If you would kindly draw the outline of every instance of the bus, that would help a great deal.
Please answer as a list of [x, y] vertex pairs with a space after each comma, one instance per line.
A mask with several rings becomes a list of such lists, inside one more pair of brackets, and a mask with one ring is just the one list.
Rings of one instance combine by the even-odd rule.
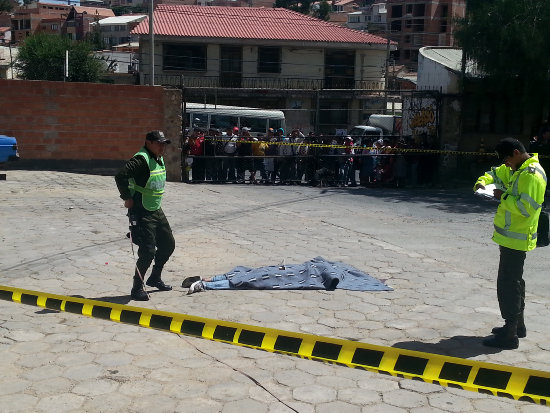
[[249, 128], [251, 136], [256, 136], [260, 134], [266, 135], [270, 127], [276, 130], [279, 128], [285, 129], [285, 116], [282, 111], [256, 108], [233, 106], [206, 104], [187, 102], [184, 107], [184, 116], [186, 120], [186, 125], [190, 125], [190, 130], [199, 129], [206, 131], [216, 129], [224, 132], [229, 128], [238, 127], [240, 130], [243, 126]]

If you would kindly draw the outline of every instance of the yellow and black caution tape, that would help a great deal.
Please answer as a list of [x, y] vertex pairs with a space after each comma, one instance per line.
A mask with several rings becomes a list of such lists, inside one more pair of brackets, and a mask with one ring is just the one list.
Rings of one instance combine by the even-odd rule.
[[[496, 157], [497, 153], [483, 152], [446, 150], [442, 149], [407, 148], [397, 147], [384, 147], [380, 148], [376, 147], [360, 146], [350, 146], [334, 144], [320, 144], [299, 142], [263, 141], [238, 140], [233, 142], [239, 144], [245, 143], [250, 144], [258, 144], [263, 143], [268, 145], [281, 146], [302, 146], [310, 148], [350, 149], [356, 151], [355, 155], [361, 155], [356, 152], [367, 150], [377, 150], [377, 153], [369, 153], [368, 155], [372, 156], [390, 154], [422, 153], [429, 154], [455, 155], [458, 156], [483, 156]], [[230, 142], [229, 140], [216, 138], [210, 138], [208, 137], [204, 140], [211, 142]], [[544, 157], [550, 157], [545, 155], [539, 155], [539, 158]], [[270, 157], [268, 154], [266, 157]]]
[[57, 295], [5, 286], [0, 286], [0, 299], [93, 317], [192, 336], [271, 352], [275, 352], [411, 379], [482, 393], [546, 405], [550, 404], [550, 372], [521, 368], [383, 346], [249, 325], [157, 310], [73, 297]]

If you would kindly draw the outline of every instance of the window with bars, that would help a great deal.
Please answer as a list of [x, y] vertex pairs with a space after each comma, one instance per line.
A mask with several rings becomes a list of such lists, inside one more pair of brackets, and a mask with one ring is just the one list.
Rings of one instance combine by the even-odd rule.
[[258, 73], [281, 73], [281, 47], [258, 47]]
[[206, 46], [202, 45], [178, 44], [163, 44], [163, 69], [166, 70], [202, 71], [206, 71], [207, 67], [206, 58]]

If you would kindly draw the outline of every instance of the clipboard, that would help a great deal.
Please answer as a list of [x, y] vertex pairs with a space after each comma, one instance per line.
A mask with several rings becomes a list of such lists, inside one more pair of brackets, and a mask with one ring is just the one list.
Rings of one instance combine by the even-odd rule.
[[500, 200], [494, 197], [494, 190], [497, 189], [501, 189], [494, 184], [488, 184], [487, 186], [486, 184], [484, 189], [480, 188], [475, 191], [474, 194], [485, 199], [491, 200], [496, 202], [500, 202]]

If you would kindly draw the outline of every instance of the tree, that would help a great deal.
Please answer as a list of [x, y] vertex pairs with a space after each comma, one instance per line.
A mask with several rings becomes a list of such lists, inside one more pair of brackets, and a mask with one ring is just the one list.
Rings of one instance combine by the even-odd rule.
[[115, 16], [120, 16], [130, 14], [147, 14], [149, 11], [149, 7], [148, 2], [147, 2], [142, 5], [138, 6], [112, 6], [111, 9], [112, 9]]
[[295, 11], [307, 15], [311, 12], [311, 0], [302, 0], [304, 1], [296, 0], [275, 0], [274, 6], [278, 8], [284, 8]]
[[103, 50], [105, 45], [104, 46], [103, 37], [101, 33], [101, 27], [99, 23], [99, 15], [94, 16], [94, 21], [91, 25], [91, 29], [90, 32], [86, 33], [86, 40], [94, 50]]
[[13, 4], [11, 0], [0, 0], [0, 12], [4, 11], [9, 12], [10, 12], [14, 9]]
[[328, 2], [327, 0], [322, 0], [318, 5], [314, 12], [314, 17], [318, 18], [322, 20], [328, 21], [330, 17], [331, 6]]
[[27, 37], [20, 47], [18, 56], [15, 65], [20, 77], [27, 80], [43, 80], [60, 81], [64, 80], [65, 53], [69, 52], [69, 71], [68, 81], [77, 82], [94, 82], [98, 80], [103, 65], [100, 60], [93, 55], [90, 45], [86, 42], [74, 42], [66, 37], [41, 33]]
[[463, 50], [466, 57], [474, 60], [486, 79], [485, 86], [494, 91], [514, 96], [521, 100], [527, 110], [537, 110], [539, 116], [549, 106], [550, 88], [550, 54], [547, 49], [550, 44], [550, 8], [547, 0], [468, 0], [466, 17], [457, 22], [455, 36]]

